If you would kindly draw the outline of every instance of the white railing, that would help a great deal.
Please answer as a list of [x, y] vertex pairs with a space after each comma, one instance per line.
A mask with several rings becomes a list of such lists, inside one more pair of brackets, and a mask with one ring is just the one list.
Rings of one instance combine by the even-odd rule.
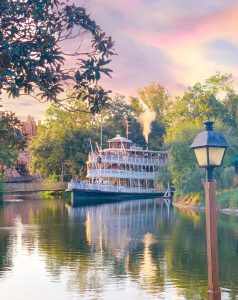
[[95, 184], [91, 184], [82, 182], [70, 182], [68, 185], [68, 189], [69, 191], [78, 190], [98, 190], [108, 192], [115, 192], [134, 193], [152, 193], [156, 192], [156, 189], [154, 188], [150, 188], [134, 187], [114, 186], [100, 184], [100, 185]]
[[120, 155], [108, 155], [110, 154], [104, 155], [98, 155], [94, 154], [90, 156], [90, 162], [92, 162], [96, 163], [99, 156], [100, 156], [102, 164], [103, 163], [123, 163], [127, 164], [154, 165], [156, 166], [161, 165], [167, 165], [167, 159], [160, 159], [141, 157], [126, 156]]
[[118, 178], [138, 179], [155, 179], [155, 173], [153, 172], [146, 172], [132, 171], [122, 170], [104, 169], [92, 169], [87, 171], [87, 177], [99, 177]]

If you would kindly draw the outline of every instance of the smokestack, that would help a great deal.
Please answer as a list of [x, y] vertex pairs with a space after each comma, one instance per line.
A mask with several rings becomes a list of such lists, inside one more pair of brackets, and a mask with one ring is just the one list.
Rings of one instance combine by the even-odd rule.
[[126, 129], [127, 139], [130, 139], [131, 133], [131, 118], [128, 117], [126, 120]]

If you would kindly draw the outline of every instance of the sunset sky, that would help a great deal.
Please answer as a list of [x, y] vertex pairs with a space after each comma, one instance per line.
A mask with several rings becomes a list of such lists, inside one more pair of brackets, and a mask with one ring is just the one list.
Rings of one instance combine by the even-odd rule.
[[[234, 78], [234, 86], [238, 86], [238, 37], [238, 0], [202, 0], [198, 1], [186, 0], [124, 0], [120, 1], [106, 0], [87, 0], [85, 6], [91, 15], [106, 33], [112, 37], [116, 44], [115, 48], [118, 55], [114, 57], [111, 66], [113, 70], [113, 79], [105, 78], [102, 82], [104, 86], [127, 96], [136, 94], [137, 90], [153, 82], [158, 82], [174, 93], [180, 93], [188, 86], [205, 79], [217, 71], [232, 73]], [[11, 109], [21, 116], [29, 114], [41, 118], [47, 105], [38, 103], [34, 100], [23, 98], [14, 100], [4, 99], [3, 104], [5, 109]]]

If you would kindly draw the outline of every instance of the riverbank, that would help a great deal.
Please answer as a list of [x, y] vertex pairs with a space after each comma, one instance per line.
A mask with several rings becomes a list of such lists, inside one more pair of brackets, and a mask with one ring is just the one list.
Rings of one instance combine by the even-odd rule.
[[[238, 188], [232, 188], [234, 189], [226, 190], [218, 190], [217, 193], [216, 197], [218, 209], [221, 212], [227, 214], [231, 214], [238, 215]], [[197, 210], [204, 210], [205, 208], [205, 202], [204, 195], [203, 193], [199, 194], [198, 193], [194, 194], [191, 194], [178, 197], [174, 199], [173, 204], [175, 207], [182, 208]]]
[[179, 208], [190, 208], [197, 209], [197, 210], [202, 208], [200, 200], [201, 199], [201, 195], [197, 193], [198, 194], [193, 194], [181, 195], [176, 197], [176, 195], [175, 194], [175, 198], [173, 201], [173, 205]]

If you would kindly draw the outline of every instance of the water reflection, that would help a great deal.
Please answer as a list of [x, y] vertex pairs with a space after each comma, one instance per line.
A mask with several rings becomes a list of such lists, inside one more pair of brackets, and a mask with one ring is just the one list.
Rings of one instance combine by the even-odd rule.
[[[205, 227], [204, 214], [190, 211], [178, 211], [167, 207], [159, 200], [143, 200], [125, 202], [96, 206], [72, 208], [61, 200], [44, 200], [34, 197], [23, 201], [5, 202], [0, 208], [0, 296], [4, 299], [52, 299], [48, 293], [49, 288], [56, 299], [122, 299], [184, 299], [206, 299], [207, 277]], [[220, 274], [222, 290], [222, 299], [235, 299], [238, 295], [238, 255], [237, 251], [238, 237], [238, 218], [224, 215], [220, 215], [218, 225]], [[33, 294], [33, 286], [37, 291], [37, 295]], [[32, 292], [28, 287], [31, 279]], [[21, 286], [21, 291], [17, 290], [15, 286]]]

